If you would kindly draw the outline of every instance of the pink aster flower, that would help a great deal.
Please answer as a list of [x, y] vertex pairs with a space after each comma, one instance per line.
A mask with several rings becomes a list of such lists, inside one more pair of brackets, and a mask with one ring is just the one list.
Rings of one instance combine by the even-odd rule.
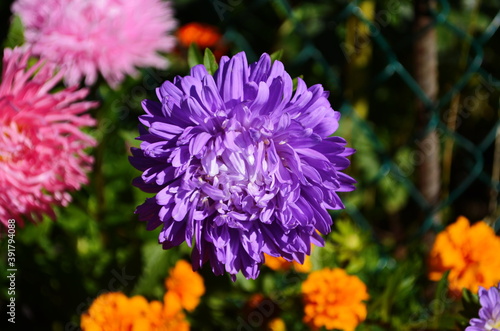
[[98, 103], [81, 100], [88, 94], [87, 90], [74, 87], [64, 89], [54, 93], [48, 93], [62, 78], [64, 72], [55, 73], [55, 64], [45, 64], [41, 61], [28, 68], [28, 59], [31, 53], [19, 48], [4, 50], [2, 79], [0, 85], [0, 220], [5, 226], [10, 217], [22, 224], [21, 215], [38, 222], [44, 213], [54, 218], [53, 205], [67, 205], [71, 199], [68, 191], [79, 189], [82, 184], [87, 183], [86, 171], [90, 170], [93, 160], [83, 149], [96, 145], [95, 140], [81, 131], [81, 127], [94, 125], [95, 121], [88, 115], [78, 116]]
[[169, 34], [176, 26], [170, 3], [159, 0], [100, 0], [96, 1], [82, 0], [17, 0], [11, 9], [21, 17], [25, 27], [25, 36], [27, 44], [31, 46], [34, 54], [68, 68], [65, 78], [65, 84], [75, 85], [85, 77], [85, 85], [91, 85], [96, 81], [99, 71], [111, 86], [115, 86], [121, 82], [126, 75], [134, 75], [137, 67], [151, 67], [166, 68], [168, 64], [167, 60], [156, 52], [169, 52], [175, 46], [175, 38]]

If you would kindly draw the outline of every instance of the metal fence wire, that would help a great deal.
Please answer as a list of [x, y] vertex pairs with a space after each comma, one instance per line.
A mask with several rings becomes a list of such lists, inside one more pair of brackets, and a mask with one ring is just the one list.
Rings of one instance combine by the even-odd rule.
[[[226, 40], [247, 53], [249, 60], [255, 60], [262, 50], [283, 50], [283, 60], [294, 74], [307, 76], [309, 84], [319, 82], [332, 92], [330, 98], [335, 108], [343, 113], [340, 132], [358, 152], [352, 157], [351, 174], [358, 180], [357, 191], [344, 196], [347, 213], [363, 228], [378, 228], [412, 226], [421, 234], [429, 230], [439, 230], [461, 213], [473, 220], [483, 219], [500, 230], [498, 199], [500, 163], [500, 127], [499, 114], [500, 82], [499, 47], [500, 5], [498, 1], [464, 1], [460, 3], [426, 0], [409, 1], [387, 0], [344, 1], [336, 2], [322, 1], [306, 2], [279, 0], [262, 0], [249, 3], [234, 1], [211, 1], [224, 30]], [[256, 37], [249, 26], [269, 28], [269, 34]]]

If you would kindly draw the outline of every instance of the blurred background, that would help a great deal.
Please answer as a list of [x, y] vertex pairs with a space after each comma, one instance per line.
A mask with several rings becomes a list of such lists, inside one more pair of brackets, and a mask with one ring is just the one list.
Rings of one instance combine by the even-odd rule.
[[[131, 186], [132, 179], [141, 174], [129, 164], [130, 146], [138, 146], [138, 116], [143, 113], [140, 103], [144, 99], [156, 100], [155, 89], [164, 81], [188, 73], [189, 64], [197, 61], [196, 47], [188, 47], [194, 42], [199, 50], [209, 46], [217, 57], [245, 51], [250, 62], [256, 61], [263, 52], [281, 54], [281, 60], [292, 77], [302, 76], [308, 85], [321, 84], [328, 90], [333, 108], [343, 113], [337, 135], [344, 137], [357, 151], [347, 172], [358, 181], [356, 191], [340, 195], [346, 205], [346, 210], [332, 212], [334, 231], [327, 239], [326, 247], [313, 250], [312, 270], [338, 265], [359, 276], [370, 288], [369, 317], [360, 330], [435, 330], [454, 329], [456, 320], [424, 327], [422, 323], [443, 315], [443, 311], [457, 312], [456, 303], [445, 301], [442, 306], [429, 308], [435, 286], [426, 277], [425, 256], [436, 233], [462, 215], [473, 221], [483, 220], [499, 230], [500, 128], [500, 0], [438, 1], [426, 9], [426, 1], [392, 0], [371, 1], [213, 0], [180, 0], [172, 2], [178, 24], [178, 44], [174, 52], [166, 55], [171, 64], [168, 70], [142, 69], [137, 77], [128, 77], [116, 91], [105, 84], [96, 85], [88, 99], [101, 101], [101, 107], [91, 111], [99, 124], [91, 133], [100, 143], [91, 153], [96, 158], [89, 185], [73, 194], [74, 200], [67, 208], [56, 208], [57, 220], [47, 219], [38, 224], [28, 223], [16, 233], [16, 259], [18, 267], [16, 282], [17, 328], [28, 327], [34, 330], [78, 330], [80, 316], [102, 291], [119, 290], [129, 295], [140, 294], [149, 299], [161, 299], [165, 291], [163, 281], [169, 270], [181, 257], [189, 261], [190, 249], [185, 245], [165, 252], [157, 242], [159, 229], [149, 232], [134, 214], [135, 207], [151, 196]], [[289, 331], [307, 329], [301, 321], [300, 282], [307, 276], [295, 271], [277, 272], [265, 266], [259, 279], [252, 281], [238, 278], [234, 284], [227, 276], [217, 277], [206, 267], [201, 271], [207, 290], [200, 305], [189, 317], [192, 330], [222, 330], [255, 329], [242, 323], [251, 309], [255, 293], [275, 300], [272, 316], [281, 315]], [[0, 2], [0, 42], [7, 48], [22, 42], [22, 26], [11, 17], [9, 0]], [[0, 265], [6, 270], [6, 243], [2, 240]], [[2, 290], [0, 299], [2, 312], [8, 295]], [[1, 274], [1, 283], [6, 285], [6, 276]]]

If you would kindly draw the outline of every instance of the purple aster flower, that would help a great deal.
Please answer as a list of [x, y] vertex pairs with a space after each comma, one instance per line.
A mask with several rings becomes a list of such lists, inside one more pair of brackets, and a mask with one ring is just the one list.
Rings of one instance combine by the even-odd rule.
[[482, 287], [480, 287], [478, 292], [481, 308], [479, 311], [479, 318], [474, 318], [470, 320], [470, 325], [464, 331], [500, 331], [500, 283], [497, 287], [492, 287], [488, 290]]
[[197, 269], [209, 260], [214, 274], [231, 273], [233, 280], [240, 269], [246, 278], [256, 278], [264, 258], [263, 253], [303, 263], [306, 254], [310, 254], [311, 244], [323, 245], [321, 234], [329, 233], [333, 221], [326, 209], [340, 209], [344, 207], [337, 193], [354, 189], [355, 180], [340, 171], [349, 166], [348, 158], [355, 150], [345, 147], [346, 141], [339, 137], [328, 137], [338, 129], [340, 113], [333, 110], [321, 85], [309, 87], [299, 78], [294, 93], [293, 82], [280, 61], [271, 62], [269, 55], [263, 54], [258, 62], [248, 65], [245, 53], [240, 53], [231, 58], [222, 57], [219, 68], [212, 77], [203, 65], [193, 67], [189, 76], [175, 78], [173, 82], [167, 81], [156, 91], [160, 103], [148, 100], [143, 101], [143, 107], [147, 114], [140, 116], [142, 147], [132, 150], [131, 163], [144, 173], [133, 183], [142, 190], [156, 194], [135, 210], [140, 220], [146, 221], [149, 230], [162, 225], [159, 241], [165, 250], [186, 241], [189, 246], [193, 245], [192, 258], [193, 269]]

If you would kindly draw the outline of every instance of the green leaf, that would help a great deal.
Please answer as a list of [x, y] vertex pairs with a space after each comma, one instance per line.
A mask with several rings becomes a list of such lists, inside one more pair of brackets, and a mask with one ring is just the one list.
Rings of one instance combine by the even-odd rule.
[[440, 300], [447, 297], [448, 285], [448, 276], [450, 272], [450, 270], [447, 270], [443, 275], [439, 281], [437, 287], [435, 294], [435, 298], [436, 300]]
[[280, 50], [273, 52], [270, 56], [271, 60], [273, 61], [277, 60], [281, 60], [281, 59], [283, 55], [283, 49], [280, 49]]
[[383, 205], [385, 209], [388, 213], [395, 213], [402, 209], [406, 204], [408, 200], [409, 196], [409, 192], [407, 188], [403, 185], [396, 175], [391, 172], [385, 176], [380, 179], [378, 183], [378, 187], [380, 190]]
[[190, 67], [191, 68], [199, 64], [203, 64], [203, 57], [197, 45], [193, 43], [189, 46], [188, 53], [188, 63]]
[[163, 284], [163, 281], [167, 275], [170, 264], [169, 261], [169, 251], [165, 251], [160, 248], [156, 242], [149, 242], [142, 247], [142, 255], [144, 263], [143, 268], [143, 273], [139, 279], [133, 291], [133, 294], [139, 294], [159, 298], [161, 298], [165, 291]]
[[293, 81], [293, 90], [295, 91], [297, 87], [298, 83], [298, 78], [299, 78], [303, 79], [303, 75], [301, 75], [299, 76], [294, 78]]
[[211, 50], [208, 48], [206, 48], [205, 51], [203, 59], [203, 63], [207, 70], [210, 75], [214, 75], [215, 71], [218, 69], [218, 65], [215, 57]]
[[20, 18], [16, 14], [13, 18], [6, 40], [4, 44], [4, 47], [13, 48], [16, 46], [22, 45], [24, 42], [24, 28]]
[[459, 313], [468, 320], [470, 320], [470, 319], [478, 316], [478, 313], [481, 307], [479, 300], [479, 296], [469, 290], [464, 288], [462, 291], [462, 300], [463, 310]]
[[252, 292], [256, 290], [256, 281], [252, 279], [247, 279], [240, 273], [238, 273], [236, 277], [235, 285], [248, 292]]
[[275, 276], [276, 278], [276, 273], [267, 273], [262, 276], [262, 293], [268, 296], [276, 292], [276, 283]]
[[433, 318], [432, 322], [434, 327], [438, 327], [440, 324], [440, 319], [443, 312], [445, 311], [446, 303], [448, 300], [447, 296], [448, 288], [448, 276], [450, 271], [448, 269], [443, 275], [437, 284], [437, 288], [435, 293], [435, 297], [430, 308], [432, 308]]

